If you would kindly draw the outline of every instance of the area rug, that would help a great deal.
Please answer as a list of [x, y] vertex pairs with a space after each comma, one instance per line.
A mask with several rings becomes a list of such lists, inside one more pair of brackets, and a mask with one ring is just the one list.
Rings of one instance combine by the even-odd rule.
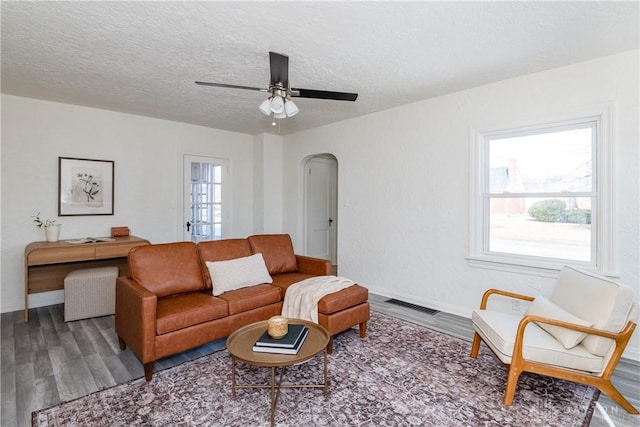
[[[334, 352], [329, 358], [329, 395], [325, 400], [320, 389], [282, 389], [275, 417], [277, 426], [588, 426], [599, 392], [591, 387], [526, 373], [520, 377], [513, 406], [502, 405], [507, 371], [483, 344], [478, 359], [469, 358], [471, 343], [402, 320], [372, 312], [367, 339], [360, 339], [356, 330], [349, 330], [334, 339]], [[31, 414], [35, 426], [134, 426], [267, 426], [270, 421], [269, 391], [265, 389], [239, 389], [235, 402], [231, 397], [231, 356], [224, 350], [154, 374], [152, 382], [138, 379]], [[286, 372], [285, 381], [291, 383], [322, 382], [322, 356], [290, 368]], [[270, 369], [238, 364], [238, 380], [242, 383], [269, 382]]]

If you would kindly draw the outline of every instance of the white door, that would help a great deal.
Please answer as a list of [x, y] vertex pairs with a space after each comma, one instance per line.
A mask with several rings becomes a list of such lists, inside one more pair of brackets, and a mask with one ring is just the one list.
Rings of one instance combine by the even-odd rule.
[[206, 240], [214, 240], [222, 238], [227, 216], [227, 203], [225, 195], [227, 184], [227, 160], [209, 157], [185, 155], [183, 163], [183, 213], [182, 222], [183, 240], [196, 242]]
[[305, 165], [305, 255], [331, 260], [333, 265], [337, 265], [337, 162], [334, 157], [312, 157]]

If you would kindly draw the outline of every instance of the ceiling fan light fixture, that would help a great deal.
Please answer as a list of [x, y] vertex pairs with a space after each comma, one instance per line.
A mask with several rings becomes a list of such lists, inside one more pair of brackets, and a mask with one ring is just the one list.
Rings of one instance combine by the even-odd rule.
[[272, 102], [270, 97], [262, 102], [258, 108], [264, 114], [268, 116], [271, 114], [271, 108]]
[[284, 105], [287, 118], [288, 117], [292, 117], [296, 115], [299, 111], [299, 109], [295, 103], [291, 100], [287, 100]]
[[258, 107], [261, 112], [267, 116], [272, 117], [272, 125], [280, 124], [280, 119], [288, 117], [292, 117], [299, 113], [299, 109], [295, 103], [291, 101], [291, 97], [309, 98], [344, 101], [356, 101], [358, 94], [352, 93], [294, 88], [291, 88], [288, 77], [289, 73], [289, 57], [275, 52], [269, 52], [270, 73], [271, 77], [269, 86], [266, 88], [223, 83], [219, 83], [199, 81], [195, 81], [196, 84], [200, 85], [236, 89], [240, 89], [264, 92], [269, 94], [267, 99], [260, 103]]
[[284, 107], [285, 109], [283, 97], [276, 95], [271, 102], [271, 111], [275, 114], [279, 114], [284, 112]]

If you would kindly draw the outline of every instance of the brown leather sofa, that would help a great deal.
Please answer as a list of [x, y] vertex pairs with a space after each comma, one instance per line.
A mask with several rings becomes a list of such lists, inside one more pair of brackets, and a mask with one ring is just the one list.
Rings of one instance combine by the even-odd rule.
[[[143, 363], [146, 381], [151, 381], [154, 361], [226, 337], [242, 326], [280, 314], [286, 289], [292, 284], [310, 277], [331, 274], [331, 261], [294, 254], [293, 246], [289, 235], [285, 234], [253, 235], [245, 239], [230, 239], [195, 243], [182, 242], [141, 246], [132, 249], [128, 255], [129, 277], [118, 277], [116, 284], [116, 302], [115, 325], [121, 350], [128, 345]], [[318, 320], [329, 332], [331, 339], [328, 350], [331, 354], [334, 335], [359, 324], [360, 337], [366, 337], [366, 327], [370, 314], [367, 289], [357, 284], [321, 298], [318, 307]], [[262, 253], [267, 269], [273, 280], [273, 284], [260, 284], [225, 292], [218, 296], [212, 296], [212, 283], [206, 261], [223, 261], [250, 256], [257, 253]]]

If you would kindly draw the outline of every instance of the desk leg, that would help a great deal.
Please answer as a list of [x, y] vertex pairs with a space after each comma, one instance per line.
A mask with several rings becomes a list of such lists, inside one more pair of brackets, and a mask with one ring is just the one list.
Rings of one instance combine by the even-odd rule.
[[29, 279], [28, 266], [25, 260], [24, 273], [25, 271], [24, 278], [24, 323], [28, 323], [29, 321], [28, 304], [28, 297], [29, 291], [28, 293], [29, 285]]

